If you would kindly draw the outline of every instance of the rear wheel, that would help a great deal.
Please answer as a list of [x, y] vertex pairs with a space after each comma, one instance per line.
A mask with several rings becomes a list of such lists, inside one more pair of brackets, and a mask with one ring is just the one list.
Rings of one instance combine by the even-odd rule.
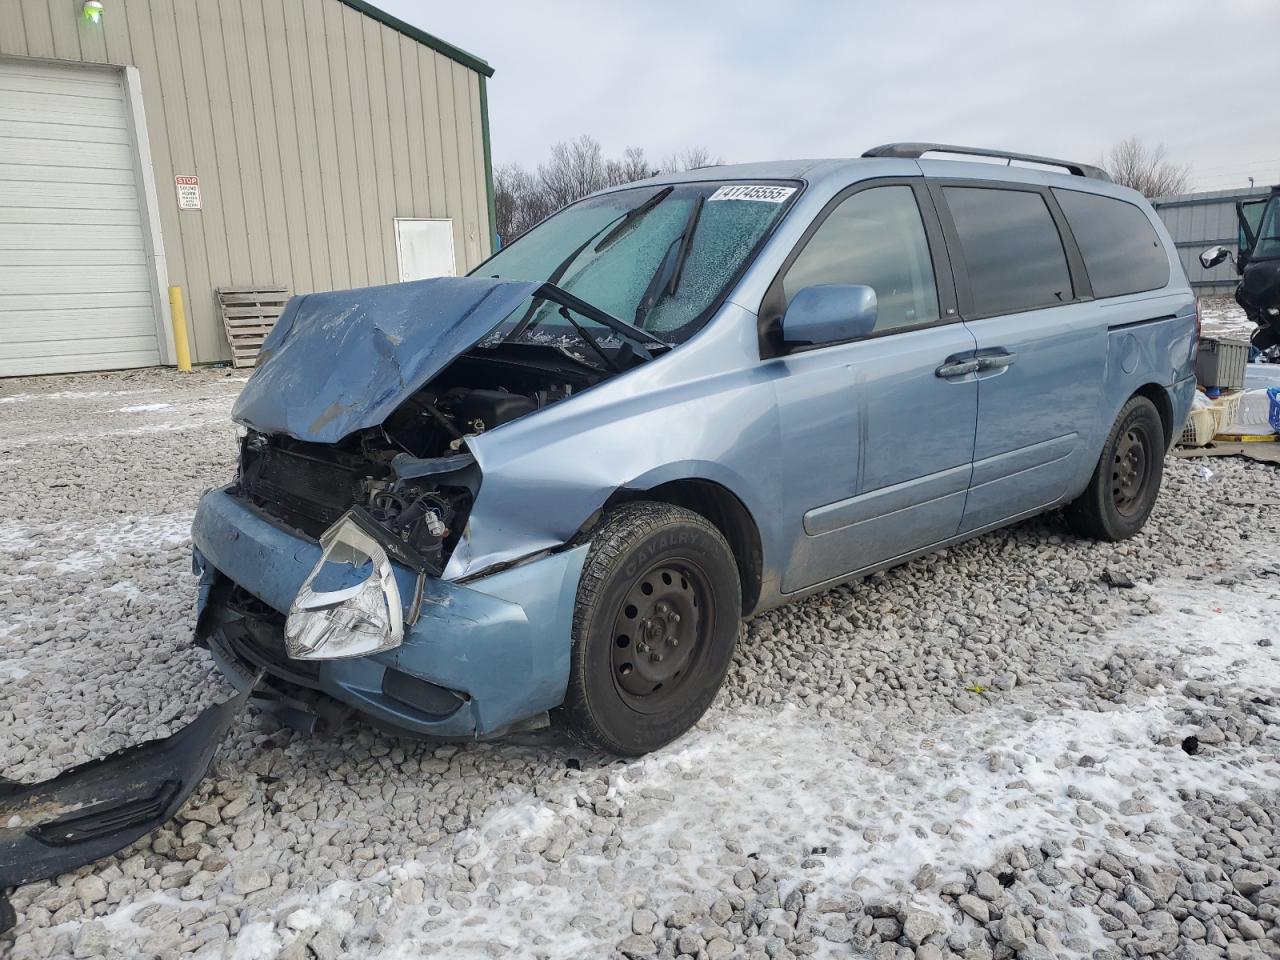
[[574, 618], [570, 681], [561, 714], [575, 734], [592, 745], [618, 755], [640, 755], [655, 749], [683, 734], [701, 717], [718, 692], [732, 657], [740, 616], [740, 583], [733, 555], [723, 536], [707, 519], [686, 509], [662, 503], [643, 502], [626, 505], [608, 514], [592, 534], [592, 543], [580, 581]]
[[1085, 492], [1067, 508], [1066, 515], [1071, 526], [1078, 534], [1108, 541], [1116, 541], [1132, 537], [1144, 526], [1157, 499], [1162, 479], [1165, 448], [1165, 433], [1159, 413], [1147, 397], [1135, 396], [1126, 403], [1110, 433], [1095, 471]]

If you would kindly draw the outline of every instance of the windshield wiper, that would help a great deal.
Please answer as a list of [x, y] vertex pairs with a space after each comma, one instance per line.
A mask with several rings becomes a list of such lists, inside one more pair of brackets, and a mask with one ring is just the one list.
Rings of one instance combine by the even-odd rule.
[[[678, 243], [678, 248], [670, 248], [668, 254], [664, 256], [637, 305], [635, 315], [635, 323], [639, 327], [661, 297], [674, 295], [678, 288], [705, 200], [704, 196], [699, 196], [694, 203], [681, 233], [672, 244]], [[672, 260], [672, 250], [676, 255]]]
[[548, 300], [608, 327], [621, 337], [635, 345], [639, 354], [646, 360], [653, 358], [655, 348], [661, 350], [670, 349], [673, 345], [651, 333], [612, 315], [551, 283], [545, 283], [530, 295], [535, 299]]
[[[550, 284], [558, 284], [570, 267], [593, 241], [612, 225], [613, 227], [592, 252], [598, 252], [609, 243], [614, 241], [629, 224], [634, 224], [644, 214], [655, 207], [674, 190], [674, 186], [667, 186], [625, 213], [619, 218], [610, 221], [597, 231], [591, 235], [565, 257], [549, 275], [546, 282]], [[535, 302], [515, 325], [507, 339], [514, 339], [527, 330], [536, 312], [537, 306]]]
[[[674, 186], [667, 186], [642, 203], [626, 213], [621, 222], [616, 225], [596, 246], [593, 252], [598, 253], [616, 241], [629, 227], [634, 225], [641, 217], [660, 203], [674, 190]], [[559, 278], [549, 278], [553, 282], [557, 282]]]
[[622, 369], [614, 358], [610, 357], [593, 335], [588, 332], [584, 326], [574, 319], [567, 307], [560, 306], [558, 312], [573, 328], [579, 336], [614, 373], [621, 373]]

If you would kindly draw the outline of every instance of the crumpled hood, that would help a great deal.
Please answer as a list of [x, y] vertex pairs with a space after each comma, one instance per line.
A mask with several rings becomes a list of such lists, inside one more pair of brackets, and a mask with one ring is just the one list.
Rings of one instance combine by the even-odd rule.
[[542, 284], [532, 282], [467, 277], [431, 279], [352, 290], [303, 295], [291, 298], [263, 345], [256, 368], [233, 408], [232, 419], [256, 431], [320, 443], [333, 443], [355, 431], [382, 423], [398, 406], [456, 358], [485, 337]]

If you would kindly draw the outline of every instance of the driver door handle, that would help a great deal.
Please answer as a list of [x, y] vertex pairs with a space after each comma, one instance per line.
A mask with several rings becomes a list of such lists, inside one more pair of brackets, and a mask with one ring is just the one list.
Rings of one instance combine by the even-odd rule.
[[1005, 369], [1016, 361], [1017, 355], [1013, 353], [1002, 353], [982, 356], [976, 359], [979, 365], [979, 370], [985, 371]]
[[983, 367], [977, 359], [968, 359], [964, 360], [953, 360], [944, 363], [935, 370], [935, 375], [940, 378], [951, 379], [978, 372]]

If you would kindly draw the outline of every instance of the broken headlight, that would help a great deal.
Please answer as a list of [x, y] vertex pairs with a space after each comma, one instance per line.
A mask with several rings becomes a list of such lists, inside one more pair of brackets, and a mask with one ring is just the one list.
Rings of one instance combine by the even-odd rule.
[[290, 609], [285, 626], [286, 652], [290, 658], [307, 660], [334, 659], [365, 656], [396, 647], [403, 641], [404, 629], [402, 602], [388, 553], [349, 512], [321, 535], [322, 556], [302, 585]]

